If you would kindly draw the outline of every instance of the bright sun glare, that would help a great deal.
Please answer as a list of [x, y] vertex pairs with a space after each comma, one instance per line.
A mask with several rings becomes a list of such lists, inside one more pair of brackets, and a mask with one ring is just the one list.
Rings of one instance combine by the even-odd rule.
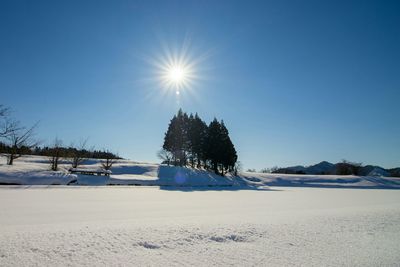
[[163, 46], [162, 53], [155, 58], [151, 58], [150, 62], [155, 68], [155, 75], [162, 88], [164, 93], [171, 92], [175, 92], [177, 96], [184, 92], [189, 93], [194, 93], [194, 90], [199, 81], [204, 78], [199, 76], [199, 70], [200, 64], [206, 58], [206, 54], [202, 54], [195, 56], [195, 54], [189, 52], [189, 43], [185, 42], [180, 50], [171, 48], [167, 45]]
[[177, 59], [173, 62], [165, 62], [162, 67], [162, 71], [161, 76], [165, 88], [170, 88], [176, 91], [178, 96], [180, 90], [186, 89], [190, 88], [194, 79], [193, 70], [190, 65], [185, 62], [179, 62]]
[[168, 71], [168, 78], [171, 82], [176, 84], [177, 85], [181, 84], [185, 79], [185, 70], [183, 67], [179, 66], [172, 66]]

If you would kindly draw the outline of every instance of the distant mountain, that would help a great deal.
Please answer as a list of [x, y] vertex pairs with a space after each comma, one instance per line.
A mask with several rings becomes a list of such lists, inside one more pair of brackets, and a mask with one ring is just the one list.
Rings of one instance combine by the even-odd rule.
[[[300, 165], [289, 167], [276, 169], [273, 173], [296, 174], [311, 174], [315, 175], [334, 174], [343, 174], [343, 165], [350, 164], [352, 163], [337, 163], [335, 164], [325, 161], [320, 162], [320, 163], [306, 167]], [[400, 177], [400, 168], [386, 169], [379, 166], [369, 165], [364, 166], [357, 166], [348, 170], [349, 174], [353, 173], [362, 176], [389, 176]]]
[[306, 169], [306, 173], [311, 174], [330, 174], [335, 172], [335, 165], [331, 163], [326, 161], [323, 161], [315, 165], [310, 166], [307, 168]]
[[391, 176], [391, 172], [379, 166], [367, 165], [363, 167], [362, 167], [360, 171], [360, 175], [363, 176]]

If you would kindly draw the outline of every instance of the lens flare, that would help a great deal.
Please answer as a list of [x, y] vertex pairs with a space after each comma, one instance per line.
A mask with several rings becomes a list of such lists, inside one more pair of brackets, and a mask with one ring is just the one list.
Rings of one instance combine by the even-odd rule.
[[191, 88], [195, 78], [193, 67], [185, 60], [179, 59], [175, 59], [170, 62], [165, 62], [162, 64], [161, 73], [160, 71], [161, 82], [164, 88], [173, 89], [177, 91], [181, 91], [182, 90]]
[[147, 98], [153, 101], [164, 102], [172, 95], [180, 103], [181, 100], [192, 101], [199, 101], [199, 96], [198, 89], [200, 89], [200, 83], [208, 79], [208, 68], [205, 63], [206, 60], [209, 56], [210, 52], [205, 52], [191, 46], [189, 41], [185, 39], [181, 46], [171, 46], [164, 42], [160, 42], [160, 46], [157, 53], [143, 59], [152, 67], [149, 72], [151, 76], [144, 81], [152, 83], [151, 90], [148, 90]]
[[185, 70], [180, 66], [173, 66], [168, 72], [168, 79], [172, 81], [171, 82], [178, 84], [183, 82], [184, 81], [186, 77], [185, 76]]

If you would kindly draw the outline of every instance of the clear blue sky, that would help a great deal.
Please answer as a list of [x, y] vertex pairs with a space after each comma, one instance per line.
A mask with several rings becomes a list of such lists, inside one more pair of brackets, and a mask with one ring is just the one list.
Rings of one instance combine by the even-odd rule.
[[[187, 112], [196, 112], [209, 123], [214, 116], [225, 121], [244, 167], [259, 169], [263, 167], [311, 164], [324, 160], [335, 162], [345, 159], [389, 167], [400, 166], [400, 1], [146, 1], [2, 1], [0, 3], [0, 79], [1, 103], [11, 107], [16, 117], [27, 126], [40, 119], [37, 135], [46, 144], [57, 136], [67, 143], [88, 137], [90, 144], [100, 148], [109, 148], [124, 157], [142, 161], [158, 161], [156, 154], [162, 144], [164, 134], [170, 119], [180, 106]], [[191, 59], [201, 59], [196, 67], [198, 78], [194, 85], [182, 91], [177, 105], [177, 95], [162, 88], [148, 59], [162, 58], [165, 46], [179, 52], [185, 42]]]

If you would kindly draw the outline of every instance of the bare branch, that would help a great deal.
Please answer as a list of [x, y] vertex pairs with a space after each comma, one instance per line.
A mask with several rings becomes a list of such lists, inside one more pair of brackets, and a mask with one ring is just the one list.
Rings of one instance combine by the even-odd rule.
[[8, 142], [9, 146], [11, 147], [9, 155], [7, 157], [8, 159], [7, 164], [12, 165], [14, 160], [22, 156], [23, 153], [31, 149], [40, 143], [34, 139], [34, 132], [37, 127], [38, 123], [35, 123], [32, 127], [27, 129], [20, 125], [19, 121], [10, 121], [10, 125], [12, 125], [12, 131], [8, 133], [5, 137]]
[[10, 109], [5, 107], [2, 105], [0, 105], [0, 138], [4, 138], [10, 135], [13, 131], [17, 131], [23, 129], [21, 128], [23, 127], [19, 126], [19, 122], [11, 119], [10, 116]]
[[106, 150], [104, 151], [105, 155], [105, 161], [102, 161], [101, 164], [103, 169], [107, 171], [109, 171], [113, 165], [116, 161], [117, 160], [114, 155], [114, 154], [109, 151], [110, 150]]
[[167, 163], [168, 167], [169, 166], [173, 158], [173, 154], [170, 152], [164, 149], [162, 149], [157, 153], [158, 159], [159, 157], [162, 161], [162, 163]]
[[56, 171], [58, 170], [58, 167], [59, 161], [62, 155], [62, 141], [56, 137], [53, 143], [52, 147], [49, 152], [50, 152], [49, 160], [50, 164], [51, 170]]
[[85, 157], [85, 151], [91, 151], [86, 149], [87, 141], [88, 143], [88, 138], [84, 139], [86, 140], [81, 140], [77, 146], [71, 145], [72, 150], [72, 154], [70, 156], [70, 160], [72, 167], [72, 168], [76, 168], [84, 162], [86, 158]]
[[11, 110], [7, 107], [4, 107], [6, 106], [0, 104], [0, 117], [5, 117], [9, 115], [10, 111]]

